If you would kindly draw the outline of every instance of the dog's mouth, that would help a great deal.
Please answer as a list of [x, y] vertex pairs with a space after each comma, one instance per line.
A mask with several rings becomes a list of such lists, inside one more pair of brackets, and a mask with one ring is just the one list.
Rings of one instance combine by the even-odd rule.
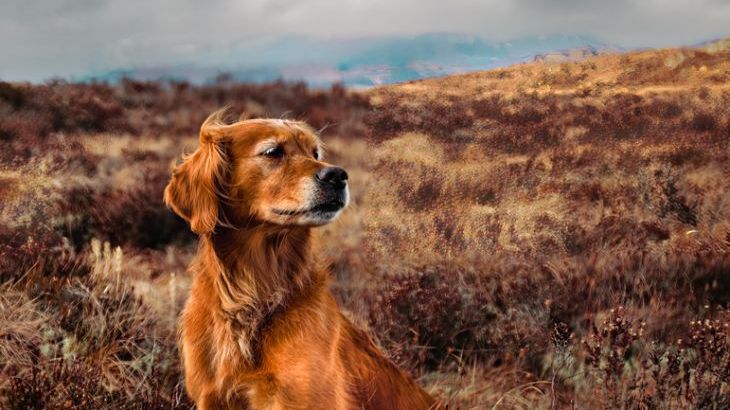
[[337, 199], [331, 201], [325, 202], [309, 208], [303, 209], [290, 210], [280, 209], [273, 209], [272, 211], [278, 215], [287, 216], [293, 216], [309, 214], [329, 214], [334, 213], [341, 210], [345, 205], [342, 200]]

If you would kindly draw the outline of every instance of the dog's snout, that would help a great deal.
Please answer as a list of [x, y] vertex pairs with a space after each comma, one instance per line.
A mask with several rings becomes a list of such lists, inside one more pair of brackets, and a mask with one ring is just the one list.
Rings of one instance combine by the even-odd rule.
[[346, 184], [348, 178], [348, 174], [343, 168], [337, 167], [325, 167], [316, 172], [316, 178], [322, 182], [331, 184], [338, 188], [343, 188]]

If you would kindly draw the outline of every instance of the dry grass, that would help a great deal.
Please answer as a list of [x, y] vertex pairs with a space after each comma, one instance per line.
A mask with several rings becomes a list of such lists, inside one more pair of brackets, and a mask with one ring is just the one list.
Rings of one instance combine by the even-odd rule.
[[195, 247], [187, 227], [162, 206], [161, 193], [175, 158], [194, 147], [196, 127], [209, 111], [228, 103], [243, 117], [290, 114], [322, 127], [330, 161], [348, 167], [353, 191], [352, 206], [339, 221], [320, 230], [321, 252], [332, 261], [336, 294], [356, 322], [368, 327], [393, 359], [412, 370], [426, 387], [456, 408], [727, 408], [729, 404], [730, 356], [728, 337], [730, 290], [730, 115], [730, 53], [720, 45], [701, 50], [664, 50], [597, 57], [567, 65], [527, 64], [503, 69], [378, 88], [360, 95], [341, 88], [313, 92], [300, 85], [275, 84], [260, 86], [223, 83], [207, 86], [127, 82], [116, 86], [55, 83], [41, 86], [0, 83], [0, 239], [0, 405], [10, 408], [190, 408], [183, 393], [173, 337], [178, 313], [191, 280], [184, 270]]

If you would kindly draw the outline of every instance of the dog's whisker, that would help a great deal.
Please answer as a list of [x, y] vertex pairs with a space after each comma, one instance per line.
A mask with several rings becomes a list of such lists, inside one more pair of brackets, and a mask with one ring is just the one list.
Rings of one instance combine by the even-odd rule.
[[317, 129], [317, 133], [321, 135], [324, 131], [332, 126], [338, 125], [338, 122], [328, 122], [318, 130]]

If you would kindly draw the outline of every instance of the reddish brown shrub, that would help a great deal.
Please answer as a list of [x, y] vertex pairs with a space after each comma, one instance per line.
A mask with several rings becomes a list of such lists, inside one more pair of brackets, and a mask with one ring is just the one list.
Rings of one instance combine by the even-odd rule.
[[398, 275], [387, 280], [371, 302], [380, 308], [371, 310], [369, 320], [377, 334], [397, 361], [434, 368], [458, 360], [462, 357], [477, 357], [494, 348], [489, 337], [489, 330], [496, 316], [495, 309], [485, 289], [475, 275], [448, 269], [445, 265], [418, 269], [411, 273]]

